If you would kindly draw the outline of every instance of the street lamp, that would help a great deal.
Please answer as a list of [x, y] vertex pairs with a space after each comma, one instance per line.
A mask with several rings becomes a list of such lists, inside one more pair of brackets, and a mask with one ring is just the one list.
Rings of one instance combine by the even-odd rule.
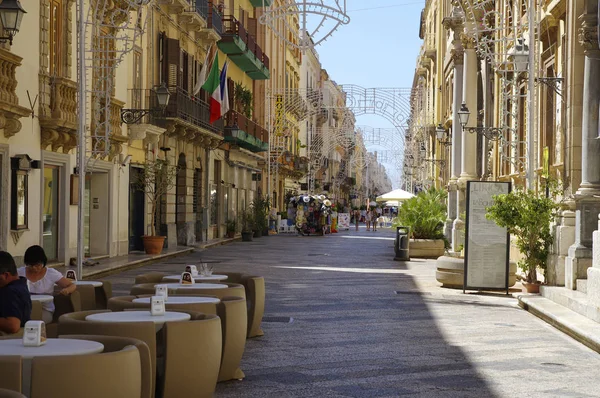
[[445, 129], [443, 127], [441, 123], [440, 122], [436, 128], [436, 133], [437, 139], [442, 145], [447, 146], [452, 145], [450, 136], [446, 140], [447, 133]]
[[0, 42], [4, 42], [9, 41], [11, 46], [13, 43], [13, 38], [19, 31], [23, 16], [27, 12], [22, 7], [19, 0], [3, 0], [0, 4], [0, 18], [4, 31], [8, 35], [0, 38]]
[[152, 90], [156, 95], [158, 104], [158, 108], [150, 109], [122, 109], [121, 114], [121, 119], [123, 123], [128, 124], [133, 124], [139, 121], [148, 114], [152, 114], [161, 113], [165, 110], [168, 105], [170, 97], [170, 93], [168, 87], [164, 81], [160, 86]]
[[518, 38], [513, 49], [509, 50], [509, 54], [512, 58], [514, 63], [514, 70], [519, 73], [526, 71], [528, 66], [529, 50], [528, 46], [524, 42], [524, 38]]
[[460, 123], [462, 127], [463, 131], [469, 132], [471, 134], [475, 133], [476, 134], [484, 136], [492, 141], [499, 141], [502, 137], [502, 129], [495, 127], [466, 127], [470, 116], [470, 112], [465, 103], [463, 101], [461, 108], [458, 112]]

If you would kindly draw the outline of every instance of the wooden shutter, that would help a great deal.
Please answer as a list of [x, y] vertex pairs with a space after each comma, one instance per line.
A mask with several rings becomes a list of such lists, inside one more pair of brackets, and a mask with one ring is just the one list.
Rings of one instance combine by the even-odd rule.
[[166, 43], [167, 41], [166, 55], [167, 53], [167, 83], [169, 87], [177, 87], [180, 79], [179, 78], [180, 52], [179, 41], [175, 39], [167, 38]]
[[246, 26], [247, 30], [251, 36], [252, 35], [255, 39], [256, 41], [257, 37], [257, 19], [255, 18], [247, 18], [247, 24]]

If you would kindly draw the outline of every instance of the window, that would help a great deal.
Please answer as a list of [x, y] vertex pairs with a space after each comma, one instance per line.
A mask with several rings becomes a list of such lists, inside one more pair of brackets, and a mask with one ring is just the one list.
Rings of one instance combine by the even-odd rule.
[[139, 109], [143, 108], [142, 101], [143, 101], [142, 94], [142, 54], [140, 49], [135, 49], [133, 53], [133, 80], [132, 103], [132, 108]]
[[62, 21], [63, 9], [62, 0], [51, 0], [50, 5], [49, 28], [49, 72], [51, 76], [59, 76], [61, 72], [62, 46], [61, 47], [62, 29]]

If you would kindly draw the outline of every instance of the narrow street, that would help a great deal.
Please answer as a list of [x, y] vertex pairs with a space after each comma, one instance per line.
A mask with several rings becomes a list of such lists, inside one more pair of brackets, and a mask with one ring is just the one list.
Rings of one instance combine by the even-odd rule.
[[393, 397], [402, 396], [457, 397], [598, 397], [597, 372], [600, 367], [600, 356], [517, 306], [516, 298], [500, 294], [464, 294], [460, 291], [440, 288], [435, 279], [435, 261], [417, 259], [408, 263], [393, 262], [393, 234], [390, 230], [366, 231], [363, 227], [359, 233], [352, 230], [322, 237], [274, 236], [220, 246], [125, 272], [106, 278], [113, 282], [115, 295], [128, 294], [134, 275], [154, 270], [177, 273], [187, 264], [205, 261], [213, 263], [215, 271], [240, 271], [266, 277], [267, 301], [263, 326], [265, 336], [248, 340], [242, 364], [246, 377], [243, 381], [219, 383], [215, 397]]

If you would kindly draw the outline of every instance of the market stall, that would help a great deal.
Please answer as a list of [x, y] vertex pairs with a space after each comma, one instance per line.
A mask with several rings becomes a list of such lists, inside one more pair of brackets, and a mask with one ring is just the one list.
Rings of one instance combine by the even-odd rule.
[[296, 229], [302, 236], [317, 235], [323, 235], [329, 231], [331, 224], [332, 202], [324, 195], [301, 195], [290, 198], [290, 205], [295, 211], [295, 223]]

